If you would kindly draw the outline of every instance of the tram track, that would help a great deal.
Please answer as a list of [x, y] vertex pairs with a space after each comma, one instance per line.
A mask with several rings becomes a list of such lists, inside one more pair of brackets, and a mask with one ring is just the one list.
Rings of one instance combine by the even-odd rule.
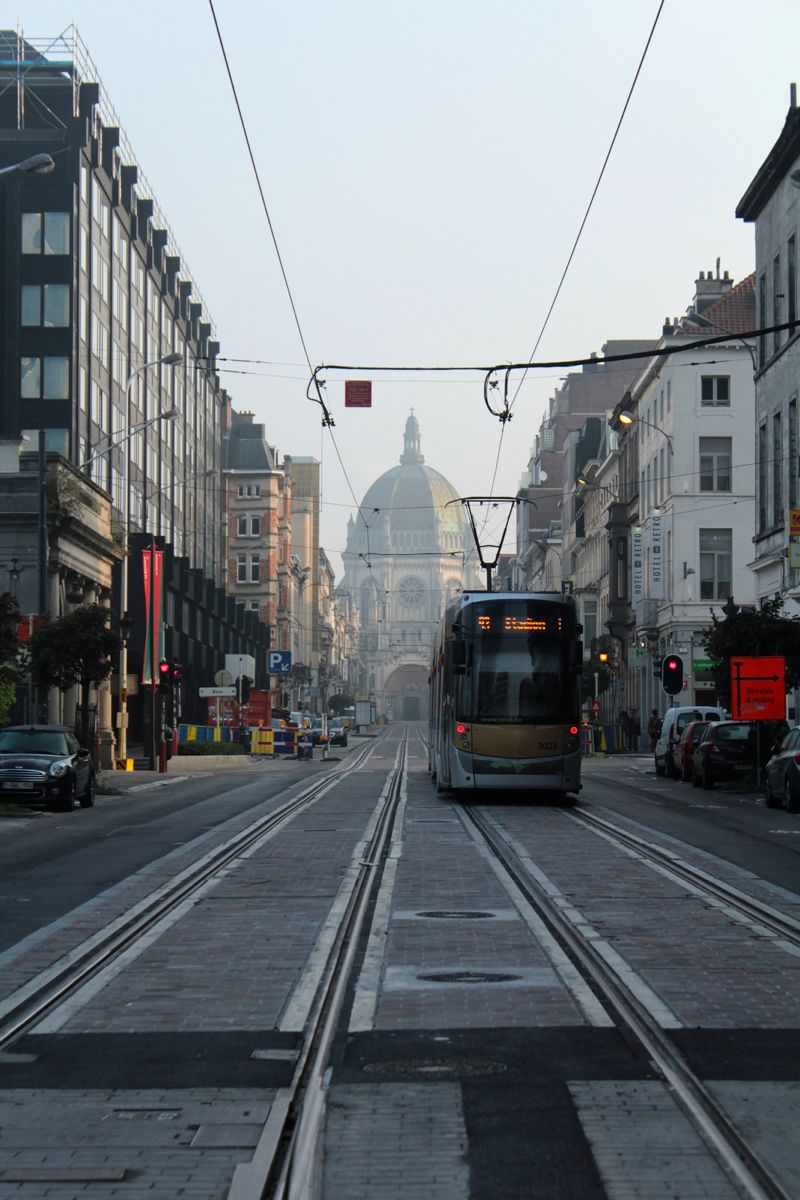
[[377, 742], [359, 749], [336, 774], [317, 780], [272, 812], [259, 819], [185, 868], [172, 879], [139, 901], [107, 928], [91, 936], [7, 996], [0, 998], [0, 1051], [6, 1050], [105, 969], [202, 888], [210, 880], [266, 836], [273, 834], [367, 762]]
[[252, 1161], [237, 1167], [227, 1200], [252, 1200], [263, 1197], [272, 1200], [306, 1200], [319, 1194], [320, 1149], [325, 1107], [325, 1086], [330, 1057], [360, 952], [367, 917], [381, 879], [402, 794], [402, 783], [407, 770], [408, 732], [403, 733], [394, 764], [381, 796], [381, 809], [350, 894], [308, 1020], [291, 1084], [276, 1095]]
[[675, 879], [688, 884], [708, 898], [726, 905], [774, 937], [794, 948], [800, 949], [800, 922], [689, 863], [677, 854], [584, 809], [567, 813], [570, 819], [590, 829], [621, 849], [631, 850], [641, 859], [656, 866]]
[[[655, 1069], [678, 1104], [743, 1197], [749, 1200], [791, 1200], [792, 1194], [742, 1134], [720, 1102], [694, 1070], [656, 1018], [616, 967], [604, 956], [570, 906], [564, 907], [532, 870], [496, 823], [476, 806], [465, 806], [461, 811], [464, 820], [499, 863], [605, 1007], [624, 1036]], [[783, 929], [783, 936], [796, 923], [773, 914], [773, 929]], [[749, 918], [764, 921], [768, 907], [754, 901]], [[699, 887], [706, 873], [690, 868], [694, 872], [693, 885]], [[716, 881], [730, 904], [728, 886]]]

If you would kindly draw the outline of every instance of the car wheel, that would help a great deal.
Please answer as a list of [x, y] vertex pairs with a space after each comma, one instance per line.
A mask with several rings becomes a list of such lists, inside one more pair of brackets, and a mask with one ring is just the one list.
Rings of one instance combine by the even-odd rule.
[[787, 774], [785, 781], [784, 790], [783, 806], [788, 812], [793, 813], [800, 812], [800, 801], [792, 792], [790, 781]]
[[675, 766], [674, 761], [671, 755], [668, 755], [666, 759], [666, 773], [669, 779], [678, 779], [678, 773]]
[[657, 777], [662, 777], [664, 774], [664, 767], [660, 765], [657, 757], [654, 758], [655, 768], [655, 773]]
[[684, 764], [682, 768], [681, 774], [681, 778], [683, 782], [689, 782], [691, 779], [691, 770]]
[[702, 785], [705, 790], [712, 790], [714, 786], [714, 781], [708, 768], [704, 766], [703, 770], [702, 781]]
[[75, 782], [73, 779], [66, 794], [59, 797], [55, 802], [53, 806], [54, 810], [58, 812], [73, 812], [76, 801], [76, 793]]
[[780, 807], [780, 801], [774, 794], [771, 789], [768, 775], [765, 775], [765, 783], [764, 787], [765, 799], [765, 804], [767, 808], [776, 808]]
[[83, 808], [89, 808], [94, 806], [95, 802], [96, 787], [95, 782], [95, 776], [91, 772], [85, 793], [80, 800], [80, 806]]
[[693, 772], [691, 780], [693, 787], [698, 788], [701, 786], [701, 780], [698, 774]]

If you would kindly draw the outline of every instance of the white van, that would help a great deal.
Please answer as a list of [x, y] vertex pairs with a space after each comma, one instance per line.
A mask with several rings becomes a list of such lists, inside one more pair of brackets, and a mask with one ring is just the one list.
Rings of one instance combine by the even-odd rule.
[[655, 748], [655, 772], [658, 777], [670, 773], [670, 766], [672, 759], [672, 752], [685, 728], [691, 723], [697, 721], [717, 721], [726, 719], [725, 710], [719, 707], [699, 705], [695, 706], [672, 707], [664, 714], [661, 730]]

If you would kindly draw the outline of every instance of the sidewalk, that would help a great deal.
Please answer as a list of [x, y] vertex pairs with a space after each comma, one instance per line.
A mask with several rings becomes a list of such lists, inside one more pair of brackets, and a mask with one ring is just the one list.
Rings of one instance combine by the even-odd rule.
[[222, 763], [217, 755], [205, 759], [199, 756], [174, 757], [168, 761], [166, 773], [144, 769], [139, 769], [130, 772], [121, 770], [97, 772], [96, 786], [98, 795], [111, 795], [126, 794], [145, 788], [149, 790], [195, 779], [205, 778], [223, 772], [227, 774], [237, 774], [286, 772], [295, 766], [306, 767], [338, 761], [338, 757], [329, 754], [327, 760], [317, 757], [301, 760], [286, 756], [244, 755], [230, 756]]

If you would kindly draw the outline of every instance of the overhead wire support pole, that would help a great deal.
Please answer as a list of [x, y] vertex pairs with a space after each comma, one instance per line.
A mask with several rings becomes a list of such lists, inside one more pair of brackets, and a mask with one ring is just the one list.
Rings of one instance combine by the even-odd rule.
[[[325, 368], [321, 364], [314, 369], [306, 391], [307, 399], [312, 402], [320, 405], [323, 411], [322, 423], [323, 427], [331, 428], [335, 426], [335, 422], [324, 401], [322, 394], [322, 389], [325, 385], [325, 381], [318, 378], [318, 373]], [[317, 393], [316, 397], [310, 394], [310, 390], [313, 385]]]

